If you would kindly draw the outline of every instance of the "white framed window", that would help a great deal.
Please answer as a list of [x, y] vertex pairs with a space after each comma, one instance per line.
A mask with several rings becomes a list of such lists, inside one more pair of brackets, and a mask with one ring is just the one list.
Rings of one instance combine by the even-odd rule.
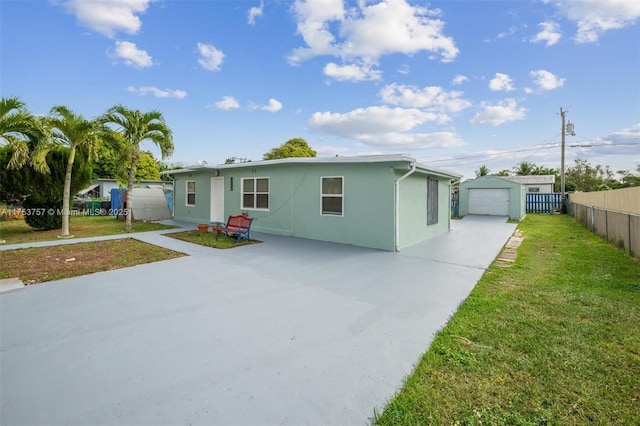
[[540, 188], [538, 187], [528, 187], [528, 192], [533, 193], [538, 193], [540, 192]]
[[186, 184], [186, 197], [185, 204], [188, 206], [195, 206], [196, 200], [196, 182], [194, 181], [187, 181]]
[[268, 177], [260, 177], [256, 178], [243, 178], [242, 181], [241, 209], [262, 210], [269, 210], [269, 201], [270, 195], [269, 190], [270, 186]]
[[340, 176], [321, 177], [321, 215], [344, 216], [344, 178]]

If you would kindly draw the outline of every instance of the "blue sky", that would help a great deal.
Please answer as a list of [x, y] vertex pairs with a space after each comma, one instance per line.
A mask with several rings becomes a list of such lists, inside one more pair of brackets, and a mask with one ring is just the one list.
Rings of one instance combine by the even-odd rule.
[[169, 161], [189, 165], [204, 161], [213, 165], [231, 157], [259, 160], [265, 152], [293, 137], [304, 137], [320, 156], [405, 153], [428, 165], [460, 173], [469, 179], [482, 164], [494, 172], [528, 161], [549, 167], [560, 166], [561, 106], [575, 125], [576, 136], [567, 136], [567, 167], [578, 157], [619, 170], [634, 170], [640, 161], [640, 4], [637, 0], [529, 1], [457, 1], [433, 2], [398, 0], [347, 1], [89, 0], [0, 0], [0, 94], [20, 97], [34, 114], [47, 114], [52, 105], [63, 104], [88, 118], [96, 117], [118, 102], [143, 111], [158, 109], [174, 132], [175, 152]]

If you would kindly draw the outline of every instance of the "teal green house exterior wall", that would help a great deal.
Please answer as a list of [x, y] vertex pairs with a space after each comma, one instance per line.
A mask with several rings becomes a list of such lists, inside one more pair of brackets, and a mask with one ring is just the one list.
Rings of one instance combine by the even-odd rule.
[[[174, 179], [174, 216], [176, 220], [197, 223], [209, 223], [215, 220], [226, 221], [229, 216], [244, 213], [253, 218], [252, 231], [320, 240], [394, 251], [448, 231], [450, 223], [450, 181], [459, 175], [419, 165], [414, 159], [401, 155], [385, 155], [360, 157], [294, 158], [182, 169], [168, 172]], [[268, 208], [246, 208], [242, 203], [242, 181], [248, 178], [269, 179]], [[322, 214], [322, 178], [342, 178], [342, 214]], [[428, 179], [437, 183], [438, 222], [427, 226]], [[216, 199], [215, 191], [223, 191], [224, 206], [215, 219], [212, 214], [212, 198]], [[187, 194], [188, 182], [195, 182], [195, 193], [189, 203]]]
[[527, 189], [524, 185], [495, 176], [483, 176], [473, 180], [462, 183], [459, 188], [459, 215], [463, 217], [469, 214], [469, 191], [473, 189], [507, 189], [509, 192], [509, 206], [508, 215], [511, 220], [522, 220], [526, 214], [526, 195]]

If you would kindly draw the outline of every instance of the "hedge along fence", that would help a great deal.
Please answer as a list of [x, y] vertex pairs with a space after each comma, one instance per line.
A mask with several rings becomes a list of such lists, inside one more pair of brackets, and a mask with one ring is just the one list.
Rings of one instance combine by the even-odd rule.
[[569, 202], [569, 212], [577, 221], [588, 229], [593, 233], [623, 248], [631, 255], [640, 259], [640, 215], [623, 212], [609, 210], [598, 207]]

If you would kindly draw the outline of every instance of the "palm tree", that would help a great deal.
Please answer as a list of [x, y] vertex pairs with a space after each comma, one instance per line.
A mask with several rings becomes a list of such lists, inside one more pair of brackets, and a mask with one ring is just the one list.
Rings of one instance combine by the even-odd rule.
[[55, 147], [63, 146], [69, 149], [63, 193], [62, 228], [60, 238], [68, 238], [72, 237], [69, 232], [69, 207], [70, 207], [72, 171], [77, 153], [81, 153], [90, 160], [95, 158], [96, 147], [98, 142], [98, 122], [86, 119], [80, 115], [76, 114], [65, 106], [59, 105], [52, 108], [50, 112], [51, 116], [47, 121], [51, 131], [51, 136], [48, 141], [37, 146], [32, 155], [34, 164], [43, 164], [46, 171], [50, 170], [45, 162], [47, 154]]
[[523, 161], [513, 168], [514, 173], [518, 176], [523, 176], [538, 175], [537, 171], [540, 167], [534, 163], [530, 163], [526, 161]]
[[[126, 218], [125, 227], [127, 231], [131, 231], [131, 224], [133, 200], [133, 186], [137, 163], [140, 157], [140, 144], [145, 141], [150, 141], [160, 148], [162, 158], [166, 159], [171, 155], [174, 149], [171, 129], [166, 125], [163, 115], [159, 111], [154, 110], [143, 113], [138, 110], [131, 110], [122, 105], [118, 104], [109, 109], [100, 119], [105, 126], [105, 139], [112, 144], [120, 147], [121, 160], [119, 164], [129, 164], [127, 191]], [[109, 125], [114, 127], [107, 127]]]
[[42, 133], [43, 129], [39, 128], [37, 120], [25, 109], [25, 104], [16, 97], [0, 98], [0, 144], [4, 145], [7, 144], [12, 148], [13, 153], [8, 165], [9, 168], [20, 168], [29, 161], [29, 155], [30, 149], [37, 141]]
[[482, 165], [479, 169], [475, 171], [476, 177], [480, 177], [489, 175], [490, 171], [487, 167], [486, 165]]

